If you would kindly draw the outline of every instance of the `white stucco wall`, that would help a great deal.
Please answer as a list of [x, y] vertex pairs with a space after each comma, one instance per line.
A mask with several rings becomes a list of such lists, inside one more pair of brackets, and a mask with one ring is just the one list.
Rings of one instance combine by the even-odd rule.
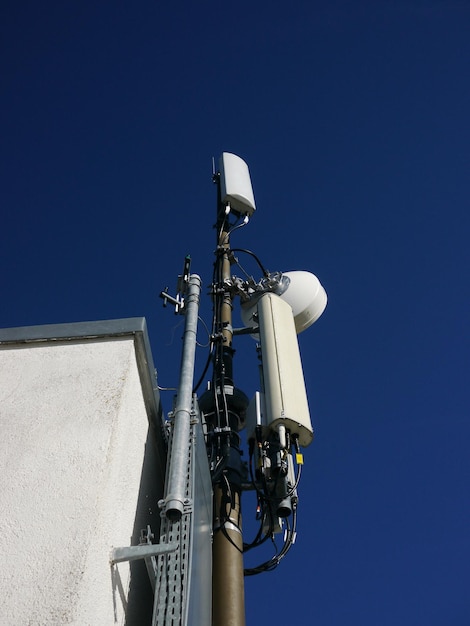
[[130, 545], [136, 510], [148, 424], [141, 388], [132, 337], [9, 348], [0, 350], [0, 498], [0, 623], [4, 626], [76, 624], [98, 626], [124, 622], [129, 580], [129, 565], [119, 564], [113, 578], [109, 562], [111, 547]]

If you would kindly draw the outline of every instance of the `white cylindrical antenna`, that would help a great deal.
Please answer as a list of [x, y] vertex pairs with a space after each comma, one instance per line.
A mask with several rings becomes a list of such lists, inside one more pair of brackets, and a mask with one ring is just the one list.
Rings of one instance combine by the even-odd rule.
[[284, 424], [283, 423], [279, 423], [277, 427], [278, 431], [279, 438], [279, 442], [281, 449], [285, 449], [287, 444], [286, 443], [286, 429]]

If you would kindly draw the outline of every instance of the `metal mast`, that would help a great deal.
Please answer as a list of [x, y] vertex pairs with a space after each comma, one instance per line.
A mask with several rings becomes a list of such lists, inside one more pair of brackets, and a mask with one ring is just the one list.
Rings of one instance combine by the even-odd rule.
[[216, 419], [214, 432], [219, 468], [214, 470], [213, 577], [213, 626], [245, 626], [243, 551], [241, 504], [241, 464], [238, 431], [242, 422], [241, 413], [246, 407], [247, 401], [239, 391], [234, 388], [232, 361], [234, 352], [232, 346], [233, 331], [232, 326], [232, 310], [229, 231], [227, 213], [220, 200], [220, 182], [219, 184], [217, 224], [217, 245], [214, 278], [214, 317], [217, 347], [215, 351], [213, 388]]
[[165, 513], [168, 519], [175, 522], [180, 519], [183, 513], [186, 495], [186, 467], [189, 454], [189, 446], [190, 424], [193, 405], [192, 389], [193, 385], [199, 301], [201, 282], [200, 277], [196, 274], [182, 277], [185, 289], [187, 281], [187, 296], [185, 304], [186, 311], [179, 385], [174, 414], [174, 422], [171, 461], [169, 465]]
[[[245, 626], [244, 578], [274, 569], [295, 543], [298, 497], [297, 491], [303, 463], [301, 449], [311, 443], [313, 435], [297, 336], [317, 320], [326, 306], [327, 296], [316, 276], [307, 271], [269, 273], [254, 253], [242, 248], [230, 248], [230, 237], [233, 231], [247, 224], [256, 209], [248, 166], [239, 156], [224, 152], [213, 178], [217, 186], [216, 245], [211, 291], [213, 310], [210, 350], [204, 371], [198, 383], [193, 385], [200, 279], [189, 273], [189, 256], [178, 284], [178, 295], [175, 299], [163, 291], [161, 296], [186, 315], [180, 381], [175, 409], [170, 416], [169, 460], [165, 498], [159, 503], [165, 513], [159, 540], [168, 547], [156, 551], [158, 563], [152, 556], [150, 574], [155, 583], [154, 625], [166, 623], [167, 616], [175, 616], [176, 623], [186, 626], [188, 615], [196, 615], [207, 625], [212, 600], [212, 626]], [[232, 336], [251, 333], [257, 337], [261, 389], [250, 402], [245, 394], [234, 385]], [[257, 498], [256, 518], [260, 527], [251, 543], [243, 543], [241, 497], [242, 489], [253, 489]], [[244, 568], [244, 553], [283, 533], [283, 544], [272, 557], [254, 567]], [[257, 283], [252, 276], [241, 279], [231, 275], [232, 265], [239, 265], [235, 252], [247, 254], [257, 263], [263, 275]], [[198, 434], [205, 445], [204, 468], [207, 483], [196, 486], [193, 456], [199, 445], [194, 436]], [[193, 550], [199, 565], [195, 578], [205, 584], [212, 577], [212, 590], [201, 600], [207, 587], [191, 590], [187, 577], [193, 565], [190, 560]], [[243, 328], [233, 329], [232, 308], [235, 296], [240, 299]], [[243, 464], [239, 432], [246, 426], [249, 460]], [[212, 378], [198, 402], [196, 393], [212, 361]], [[212, 568], [208, 540], [212, 497]], [[193, 526], [204, 518], [204, 529], [192, 537]], [[205, 545], [204, 563], [199, 559]], [[200, 489], [207, 496], [198, 499]]]

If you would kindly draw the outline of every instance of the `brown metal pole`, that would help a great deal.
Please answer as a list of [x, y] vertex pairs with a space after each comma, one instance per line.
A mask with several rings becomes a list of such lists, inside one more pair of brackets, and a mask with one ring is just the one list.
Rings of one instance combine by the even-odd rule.
[[[212, 622], [213, 626], [245, 626], [244, 588], [243, 557], [243, 543], [241, 527], [240, 495], [238, 491], [232, 493], [233, 504], [224, 505], [222, 501], [223, 493], [222, 489], [219, 485], [214, 488], [214, 496], [216, 511], [215, 515], [213, 549], [213, 611]], [[221, 510], [226, 512], [225, 520], [221, 520], [217, 512]], [[223, 528], [219, 525], [223, 523]]]
[[[245, 626], [243, 547], [241, 510], [241, 488], [231, 482], [228, 473], [218, 484], [214, 485], [214, 519], [212, 591], [212, 626]], [[230, 292], [227, 288], [224, 293], [224, 297], [221, 309], [221, 318], [224, 347], [231, 351], [232, 341], [232, 305]], [[229, 238], [228, 233], [222, 230], [218, 240], [219, 247], [225, 248], [222, 261], [222, 282], [230, 282]], [[230, 425], [235, 430], [237, 425]]]

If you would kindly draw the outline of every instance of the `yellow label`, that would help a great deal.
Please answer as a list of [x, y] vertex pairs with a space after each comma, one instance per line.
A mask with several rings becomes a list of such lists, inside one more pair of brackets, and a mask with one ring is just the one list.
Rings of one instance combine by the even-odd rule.
[[296, 453], [296, 462], [298, 465], [302, 465], [303, 463], [303, 454], [299, 453]]

